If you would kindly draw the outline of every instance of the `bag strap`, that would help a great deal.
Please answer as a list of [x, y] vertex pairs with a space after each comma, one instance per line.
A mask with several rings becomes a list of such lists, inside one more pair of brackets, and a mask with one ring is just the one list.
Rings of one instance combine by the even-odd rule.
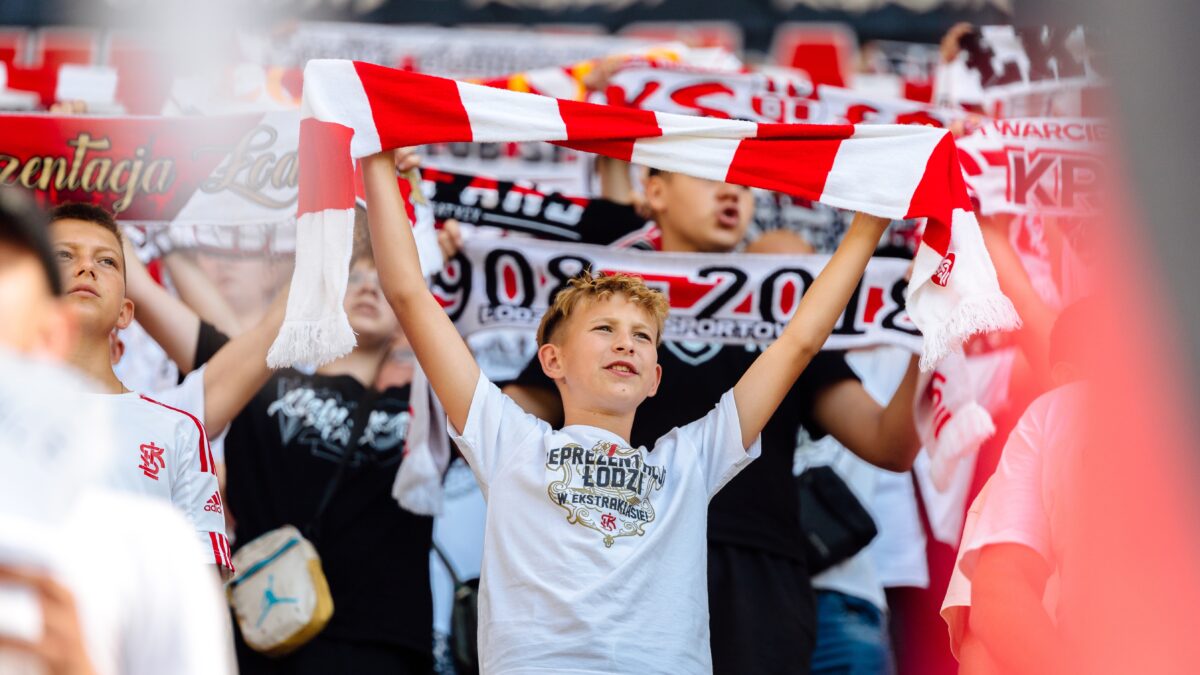
[[363, 430], [368, 417], [379, 394], [373, 387], [367, 386], [362, 396], [358, 399], [351, 423], [349, 439], [337, 467], [322, 496], [315, 513], [308, 523], [301, 530], [305, 537], [312, 541], [316, 541], [319, 536], [320, 528], [320, 521], [331, 501], [343, 477], [350, 460], [357, 452], [357, 441]]
[[461, 585], [461, 581], [453, 565], [444, 551], [435, 539], [431, 539], [432, 549], [447, 570], [451, 578], [453, 584], [456, 589]]

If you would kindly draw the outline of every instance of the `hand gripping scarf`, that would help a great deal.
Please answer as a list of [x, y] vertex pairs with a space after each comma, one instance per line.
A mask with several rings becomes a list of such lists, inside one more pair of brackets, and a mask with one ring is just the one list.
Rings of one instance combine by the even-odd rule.
[[349, 352], [356, 343], [342, 306], [351, 251], [354, 197], [354, 160], [390, 148], [441, 142], [500, 142], [547, 141], [664, 170], [788, 193], [842, 208], [895, 219], [925, 217], [929, 221], [916, 257], [907, 303], [910, 316], [923, 334], [922, 368], [928, 370], [973, 333], [1014, 328], [1020, 323], [1009, 300], [1002, 294], [969, 202], [952, 135], [944, 130], [916, 126], [767, 124], [675, 115], [562, 100], [340, 60], [312, 60], [305, 69], [299, 156], [300, 178], [295, 271], [284, 324], [267, 360], [274, 367], [303, 363], [321, 364]]

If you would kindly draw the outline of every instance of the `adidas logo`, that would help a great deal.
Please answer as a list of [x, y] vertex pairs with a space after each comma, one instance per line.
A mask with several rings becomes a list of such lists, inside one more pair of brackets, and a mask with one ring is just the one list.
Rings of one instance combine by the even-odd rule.
[[214, 512], [219, 514], [223, 514], [223, 510], [219, 492], [215, 492], [209, 499], [204, 507], [204, 511]]

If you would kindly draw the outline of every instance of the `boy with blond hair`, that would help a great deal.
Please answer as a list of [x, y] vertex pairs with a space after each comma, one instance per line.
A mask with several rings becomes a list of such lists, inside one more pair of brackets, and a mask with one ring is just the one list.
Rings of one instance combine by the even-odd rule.
[[389, 153], [364, 159], [370, 225], [382, 287], [455, 430], [455, 441], [475, 473], [488, 503], [481, 577], [479, 653], [483, 673], [702, 673], [711, 671], [705, 565], [707, 504], [720, 488], [759, 454], [759, 433], [808, 362], [818, 353], [851, 295], [888, 221], [859, 214], [838, 250], [802, 298], [793, 321], [707, 416], [661, 436], [651, 451], [628, 443], [638, 405], [657, 392], [661, 374], [656, 355], [668, 303], [636, 278], [622, 275], [577, 278], [557, 297], [539, 329], [538, 359], [562, 397], [565, 426], [559, 430], [523, 411], [484, 377], [454, 326], [427, 289], [397, 187], [394, 164]]

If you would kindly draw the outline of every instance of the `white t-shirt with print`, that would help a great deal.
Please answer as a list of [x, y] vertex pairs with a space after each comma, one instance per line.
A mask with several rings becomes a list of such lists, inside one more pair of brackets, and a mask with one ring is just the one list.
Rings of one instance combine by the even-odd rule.
[[645, 448], [631, 449], [618, 435], [591, 426], [571, 425], [557, 431], [524, 411], [481, 374], [462, 434], [453, 438], [474, 471], [488, 504], [479, 603], [479, 654], [482, 672], [491, 675], [530, 673], [660, 673], [674, 675], [711, 672], [706, 564], [707, 508], [712, 496], [761, 452], [759, 440], [744, 450], [733, 393], [728, 391], [708, 416], [662, 436], [649, 453]]
[[118, 395], [94, 395], [110, 410], [114, 428], [116, 445], [108, 482], [111, 487], [121, 491], [153, 497], [173, 504], [195, 529], [208, 562], [230, 569], [232, 565], [224, 524], [224, 504], [219, 491], [215, 465], [203, 426], [194, 414], [135, 392]]

